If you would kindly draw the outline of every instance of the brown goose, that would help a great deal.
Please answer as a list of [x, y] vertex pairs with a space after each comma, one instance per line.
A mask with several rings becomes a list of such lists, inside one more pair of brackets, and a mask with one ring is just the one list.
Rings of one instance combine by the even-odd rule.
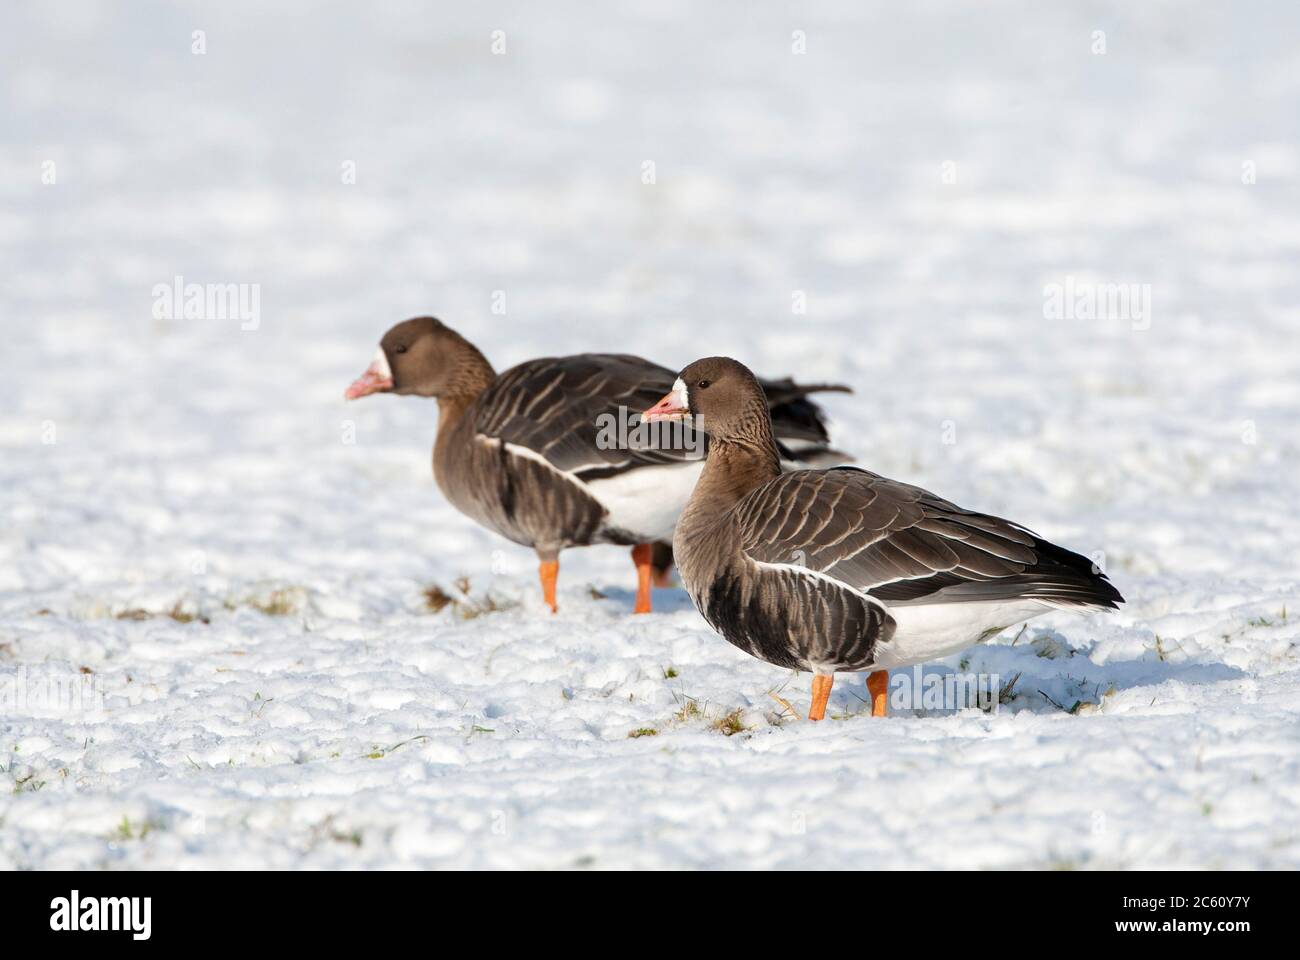
[[[536, 549], [545, 603], [554, 611], [559, 552], [562, 548], [600, 543], [630, 545], [638, 573], [636, 612], [650, 612], [651, 580], [666, 573], [672, 555], [666, 542], [701, 470], [704, 437], [686, 429], [660, 443], [634, 434], [636, 414], [671, 386], [675, 375], [668, 369], [629, 355], [585, 354], [528, 361], [498, 375], [477, 347], [433, 317], [419, 317], [399, 323], [386, 333], [370, 366], [344, 393], [348, 400], [380, 392], [438, 398], [439, 416], [433, 459], [434, 478], [444, 495], [462, 513], [512, 541]], [[777, 435], [807, 461], [847, 458], [830, 449], [821, 411], [808, 397], [811, 392], [848, 389], [837, 385], [801, 386], [788, 379], [767, 382]]]
[[671, 392], [643, 415], [649, 421], [690, 418], [710, 436], [706, 465], [676, 528], [673, 546], [682, 581], [704, 619], [733, 645], [773, 664], [813, 672], [813, 699], [808, 719], [822, 720], [836, 671], [868, 671], [873, 716], [884, 716], [889, 670], [950, 655], [1053, 608], [1117, 608], [1122, 596], [1088, 559], [1046, 541], [1018, 524], [958, 507], [925, 490], [850, 466], [782, 472], [761, 386], [747, 368], [731, 358], [717, 357], [695, 361], [682, 371]]

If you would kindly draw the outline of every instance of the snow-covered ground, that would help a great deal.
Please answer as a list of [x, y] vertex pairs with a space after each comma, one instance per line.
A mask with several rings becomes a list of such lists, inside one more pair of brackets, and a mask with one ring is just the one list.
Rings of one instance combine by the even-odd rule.
[[[1300, 73], [1295, 70], [1300, 19], [1293, 4], [707, 4], [670, 0], [613, 4], [262, 4], [25, 4], [6, 10], [0, 67], [0, 868], [197, 866], [1294, 867], [1300, 864], [1300, 440]], [[781, 720], [771, 689], [803, 710], [809, 681], [749, 658], [712, 634], [679, 589], [657, 591], [654, 615], [631, 617], [632, 563], [612, 546], [564, 554], [558, 617], [543, 612], [531, 553], [494, 538], [445, 505], [429, 476], [435, 406], [419, 399], [340, 399], [390, 323], [432, 311], [480, 344], [499, 368], [532, 356], [593, 349], [638, 352], [670, 365], [728, 352], [766, 373], [847, 381], [857, 395], [827, 399], [838, 442], [866, 466], [1026, 524], [1102, 561], [1129, 602], [1117, 615], [1050, 616], [928, 670], [1018, 677], [998, 712], [861, 714], [862, 678], [841, 676], [824, 724]], [[257, 284], [256, 318], [159, 318], [157, 285]], [[1143, 284], [1130, 310], [1052, 310], [1052, 291]], [[460, 599], [432, 613], [424, 595], [433, 586]]]

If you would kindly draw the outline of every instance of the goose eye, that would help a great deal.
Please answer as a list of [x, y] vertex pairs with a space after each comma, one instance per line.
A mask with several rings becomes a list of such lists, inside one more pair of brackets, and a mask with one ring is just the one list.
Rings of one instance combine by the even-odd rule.
[[706, 379], [701, 379], [697, 385], [699, 389], [705, 389], [710, 385], [710, 381]]

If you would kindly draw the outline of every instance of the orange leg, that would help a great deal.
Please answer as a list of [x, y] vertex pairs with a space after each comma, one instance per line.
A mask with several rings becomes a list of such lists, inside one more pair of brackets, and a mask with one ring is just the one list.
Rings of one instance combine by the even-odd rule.
[[559, 567], [558, 560], [542, 560], [539, 564], [539, 575], [543, 591], [544, 602], [548, 605], [553, 613], [557, 612], [556, 593], [556, 586]]
[[638, 580], [638, 589], [634, 612], [638, 614], [651, 612], [651, 586], [653, 570], [653, 544], [640, 544], [632, 548], [632, 559], [637, 568]]
[[824, 718], [826, 706], [832, 689], [834, 678], [833, 674], [829, 675], [821, 675], [815, 674], [812, 683], [812, 701], [807, 718], [812, 721], [819, 721]]
[[887, 715], [888, 670], [879, 670], [871, 673], [867, 679], [867, 686], [871, 699], [872, 708], [871, 715], [875, 717], [883, 717]]

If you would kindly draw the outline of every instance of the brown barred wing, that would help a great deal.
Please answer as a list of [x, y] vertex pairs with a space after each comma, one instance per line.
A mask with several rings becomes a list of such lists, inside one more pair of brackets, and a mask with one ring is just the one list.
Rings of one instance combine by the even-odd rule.
[[1058, 605], [1115, 608], [1123, 597], [1088, 559], [1044, 540], [1022, 526], [996, 517], [965, 510], [921, 488], [891, 480], [858, 468], [839, 467], [828, 470], [798, 471], [779, 477], [750, 494], [739, 506], [738, 518], [745, 555], [762, 563], [795, 564], [892, 605], [901, 604], [941, 604], [995, 600], [1034, 599]]
[[502, 373], [477, 401], [475, 432], [532, 451], [558, 469], [588, 479], [648, 465], [682, 462], [700, 457], [701, 447], [686, 426], [672, 425], [684, 431], [679, 442], [645, 446], [629, 439], [638, 415], [671, 390], [676, 374], [634, 355], [584, 354], [528, 361]]

